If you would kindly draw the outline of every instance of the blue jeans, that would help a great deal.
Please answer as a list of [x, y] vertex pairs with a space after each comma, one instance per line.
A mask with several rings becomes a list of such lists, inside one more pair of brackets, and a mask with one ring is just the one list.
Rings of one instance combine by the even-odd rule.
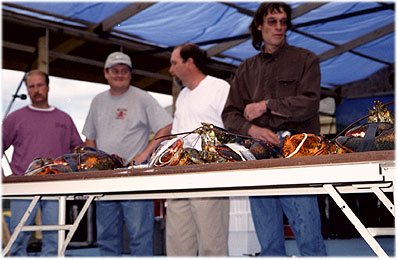
[[[32, 212], [25, 225], [30, 225], [34, 224], [35, 220], [36, 213], [40, 205], [41, 211], [41, 220], [43, 225], [54, 225], [58, 224], [58, 201], [50, 200], [43, 200], [38, 202], [36, 206]], [[58, 231], [42, 231], [42, 245], [41, 256], [56, 256], [58, 252]], [[16, 227], [19, 223], [23, 216], [31, 201], [29, 200], [11, 200], [10, 202], [11, 218], [10, 223], [11, 233], [13, 233]], [[32, 232], [28, 231], [21, 231], [12, 246], [10, 250], [10, 256], [26, 256], [28, 243]]]
[[286, 256], [284, 232], [283, 213], [285, 214], [293, 231], [299, 251], [302, 256], [326, 256], [326, 251], [324, 241], [321, 232], [321, 224], [317, 198], [316, 196], [309, 196], [301, 195], [299, 196], [280, 196], [250, 197], [250, 202], [253, 221], [256, 232], [261, 248], [260, 256]]
[[96, 215], [97, 237], [97, 241], [101, 256], [121, 256], [123, 249], [123, 221], [126, 225], [130, 242], [130, 254], [134, 256], [153, 256], [153, 239], [154, 217], [154, 205], [152, 200], [124, 200], [122, 201], [100, 201], [96, 202]]

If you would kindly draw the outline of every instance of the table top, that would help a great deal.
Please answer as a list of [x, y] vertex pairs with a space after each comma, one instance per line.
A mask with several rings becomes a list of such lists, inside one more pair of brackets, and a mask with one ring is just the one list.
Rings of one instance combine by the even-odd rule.
[[177, 166], [170, 166], [155, 168], [141, 168], [121, 169], [100, 171], [82, 172], [76, 172], [60, 174], [48, 175], [20, 176], [9, 176], [2, 179], [2, 183], [34, 182], [68, 180], [89, 179], [96, 178], [138, 176], [149, 175], [180, 174], [237, 170], [248, 170], [262, 168], [267, 169], [276, 168], [308, 167], [313, 166], [356, 163], [367, 162], [376, 162], [380, 163], [395, 162], [395, 150], [387, 150], [385, 151], [376, 151], [328, 155], [270, 159], [237, 162], [215, 163], [197, 165]]

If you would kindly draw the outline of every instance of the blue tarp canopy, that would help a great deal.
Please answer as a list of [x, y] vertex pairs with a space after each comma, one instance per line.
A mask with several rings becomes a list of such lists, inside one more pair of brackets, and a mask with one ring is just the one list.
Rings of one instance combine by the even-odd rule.
[[[96, 33], [102, 39], [120, 39], [142, 44], [152, 47], [147, 54], [169, 53], [173, 46], [188, 42], [196, 43], [206, 50], [213, 60], [233, 68], [239, 65], [241, 61], [257, 53], [251, 44], [248, 28], [255, 10], [259, 7], [259, 2], [152, 2], [89, 2], [3, 2], [2, 9], [7, 18], [13, 14], [49, 22], [83, 31]], [[395, 65], [395, 39], [395, 2], [288, 2], [293, 7], [293, 28], [286, 34], [289, 44], [309, 49], [320, 57], [322, 75], [321, 82], [322, 88], [329, 89], [365, 78], [383, 68]]]

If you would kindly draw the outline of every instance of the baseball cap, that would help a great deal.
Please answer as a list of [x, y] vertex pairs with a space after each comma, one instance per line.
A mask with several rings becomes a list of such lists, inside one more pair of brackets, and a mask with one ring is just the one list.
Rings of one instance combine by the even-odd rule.
[[132, 68], [132, 65], [131, 60], [129, 56], [121, 52], [112, 52], [107, 58], [105, 64], [105, 69], [109, 68], [117, 64], [124, 64]]

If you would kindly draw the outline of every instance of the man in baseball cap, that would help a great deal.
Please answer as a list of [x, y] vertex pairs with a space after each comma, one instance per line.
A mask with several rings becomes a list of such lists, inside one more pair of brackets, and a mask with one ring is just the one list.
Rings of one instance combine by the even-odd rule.
[[105, 69], [107, 69], [112, 67], [115, 65], [119, 64], [123, 64], [129, 66], [130, 70], [132, 68], [132, 64], [131, 60], [129, 56], [121, 52], [112, 52], [107, 58], [105, 64]]
[[[132, 79], [132, 64], [129, 56], [121, 52], [114, 52], [109, 55], [105, 61], [104, 76], [109, 85], [109, 89], [96, 95], [91, 104], [82, 132], [86, 137], [86, 145], [97, 148], [110, 154], [115, 154], [123, 158], [127, 165], [143, 164], [150, 158], [152, 151], [165, 139], [160, 137], [170, 135], [172, 118], [164, 108], [147, 92], [137, 87], [129, 85]], [[123, 243], [123, 226], [126, 226], [129, 239], [129, 247], [131, 256], [153, 256], [154, 205], [152, 200], [108, 200], [96, 202], [96, 222], [97, 244], [101, 256], [122, 256]], [[150, 133], [154, 133], [154, 137], [150, 141]]]

